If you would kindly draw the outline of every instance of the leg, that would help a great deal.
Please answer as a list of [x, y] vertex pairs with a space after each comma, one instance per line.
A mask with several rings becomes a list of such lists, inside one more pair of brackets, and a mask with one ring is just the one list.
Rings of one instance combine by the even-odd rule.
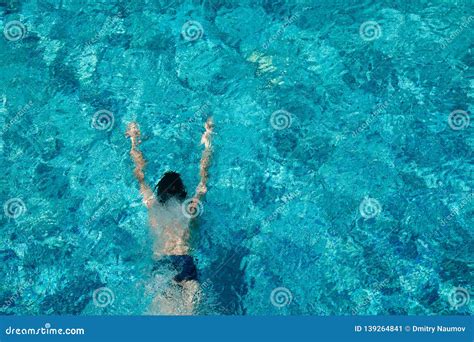
[[166, 289], [154, 298], [148, 313], [154, 315], [190, 315], [195, 314], [195, 306], [199, 301], [199, 283], [193, 280], [191, 281], [183, 281], [180, 285], [174, 284]]
[[200, 287], [198, 282], [194, 280], [189, 280], [191, 281], [184, 281], [182, 284], [182, 290], [183, 298], [184, 310], [190, 314], [193, 314], [195, 309], [195, 305], [198, 304], [199, 300], [199, 291]]

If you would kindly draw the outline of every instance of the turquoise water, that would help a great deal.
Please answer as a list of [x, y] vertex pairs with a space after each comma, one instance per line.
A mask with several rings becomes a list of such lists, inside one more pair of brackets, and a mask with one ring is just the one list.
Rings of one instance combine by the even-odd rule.
[[474, 23], [472, 3], [460, 1], [430, 1], [298, 2], [237, 2], [97, 1], [13, 1], [0, 2], [0, 44], [1, 202], [3, 206], [0, 240], [0, 313], [6, 314], [143, 314], [154, 296], [154, 285], [150, 280], [153, 242], [147, 227], [147, 214], [134, 179], [124, 131], [128, 122], [138, 121], [143, 134], [142, 150], [147, 160], [146, 179], [153, 186], [167, 169], [180, 172], [190, 194], [199, 183], [200, 138], [206, 118], [212, 114], [215, 122], [214, 151], [207, 194], [199, 220], [199, 233], [191, 251], [197, 260], [202, 291], [198, 314], [309, 314], [313, 315], [390, 314], [468, 314], [472, 313], [473, 183], [472, 125], [473, 95], [472, 30]]

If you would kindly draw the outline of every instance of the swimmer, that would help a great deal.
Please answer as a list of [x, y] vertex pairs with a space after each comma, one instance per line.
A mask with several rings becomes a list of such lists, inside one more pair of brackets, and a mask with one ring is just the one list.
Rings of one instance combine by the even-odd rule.
[[154, 299], [150, 309], [150, 314], [181, 315], [189, 315], [195, 313], [195, 305], [199, 300], [199, 286], [197, 270], [194, 258], [190, 254], [190, 227], [194, 226], [193, 221], [196, 215], [191, 215], [198, 210], [200, 202], [207, 191], [208, 172], [212, 153], [211, 137], [213, 130], [213, 119], [209, 117], [204, 126], [205, 130], [200, 141], [204, 146], [200, 164], [200, 181], [192, 198], [186, 201], [187, 193], [179, 173], [171, 171], [166, 172], [153, 190], [145, 181], [144, 176], [145, 159], [139, 149], [140, 139], [140, 131], [138, 125], [133, 122], [128, 125], [126, 134], [131, 140], [131, 147], [130, 154], [135, 166], [133, 173], [138, 182], [143, 201], [148, 210], [148, 219], [154, 239], [153, 256], [155, 263], [154, 272], [160, 274], [162, 270], [171, 269], [176, 274], [166, 288]]

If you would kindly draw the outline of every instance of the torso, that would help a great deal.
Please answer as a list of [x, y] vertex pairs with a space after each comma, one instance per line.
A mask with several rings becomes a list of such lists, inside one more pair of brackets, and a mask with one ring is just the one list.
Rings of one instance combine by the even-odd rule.
[[152, 226], [153, 234], [155, 234], [154, 256], [158, 258], [163, 255], [184, 255], [189, 254], [189, 219], [182, 214], [181, 203], [173, 199], [169, 199], [165, 204], [158, 203], [150, 210], [153, 210], [153, 218], [155, 221]]

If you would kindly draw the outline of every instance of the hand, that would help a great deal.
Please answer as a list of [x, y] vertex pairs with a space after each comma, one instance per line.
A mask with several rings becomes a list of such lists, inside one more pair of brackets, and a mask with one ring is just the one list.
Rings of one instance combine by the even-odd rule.
[[140, 136], [140, 131], [138, 125], [134, 122], [132, 122], [128, 124], [126, 132], [126, 136], [133, 138], [135, 138]]
[[131, 139], [132, 147], [132, 151], [136, 146], [136, 145], [140, 143], [140, 142], [136, 139], [140, 137], [140, 131], [138, 125], [134, 122], [132, 122], [128, 124], [126, 132], [126, 136], [130, 137]]
[[205, 124], [205, 128], [207, 133], [211, 133], [212, 132], [214, 127], [213, 118], [211, 117], [209, 117], [206, 122]]
[[201, 144], [204, 144], [206, 148], [210, 148], [211, 144], [211, 140], [210, 137], [213, 130], [214, 126], [213, 122], [212, 117], [209, 117], [206, 122], [204, 126], [205, 127], [205, 131], [201, 139]]

